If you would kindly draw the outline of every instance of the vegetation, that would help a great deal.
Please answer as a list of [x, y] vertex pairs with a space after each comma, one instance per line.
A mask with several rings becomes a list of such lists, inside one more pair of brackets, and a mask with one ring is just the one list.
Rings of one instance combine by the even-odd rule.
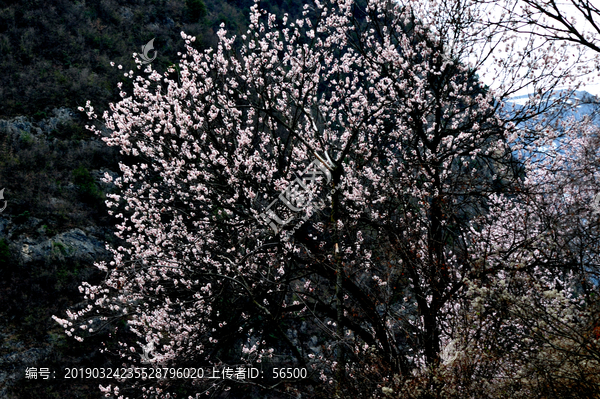
[[[500, 398], [531, 398], [534, 392], [561, 397], [572, 390], [574, 373], [585, 397], [600, 393], [595, 301], [580, 286], [591, 281], [586, 270], [598, 271], [598, 225], [584, 222], [592, 217], [589, 187], [599, 187], [598, 182], [570, 166], [579, 160], [588, 172], [597, 164], [588, 155], [600, 132], [590, 119], [553, 125], [544, 116], [551, 93], [543, 92], [515, 112], [508, 112], [501, 102], [522, 79], [518, 74], [525, 65], [520, 53], [502, 58], [505, 90], [490, 90], [478, 81], [471, 57], [489, 58], [475, 43], [482, 31], [449, 19], [439, 21], [387, 0], [315, 2], [295, 21], [252, 7], [248, 34], [242, 36], [241, 46], [222, 28], [215, 50], [202, 52], [194, 48], [195, 37], [181, 33], [188, 51], [166, 76], [148, 71], [126, 75], [135, 81], [135, 91], [112, 106], [102, 119], [111, 132], [104, 141], [139, 161], [119, 164], [124, 178], [113, 181], [121, 190], [108, 196], [109, 212], [118, 219], [117, 230], [125, 243], [114, 249], [114, 261], [97, 264], [107, 275], [101, 284], [82, 283], [85, 302], [57, 321], [78, 341], [84, 341], [100, 313], [107, 329], [124, 331], [108, 341], [119, 343], [121, 360], [132, 368], [147, 362], [163, 367], [200, 365], [203, 369], [249, 367], [259, 363], [267, 374], [282, 367], [307, 370], [307, 378], [282, 377], [253, 381], [254, 388], [306, 397], [384, 397], [390, 394], [419, 399], [479, 397]], [[158, 382], [126, 381], [100, 390], [115, 397], [121, 389], [143, 397], [194, 396], [201, 393], [248, 395], [246, 381], [171, 381]], [[529, 76], [537, 85], [555, 77], [553, 67], [566, 56], [531, 50], [540, 71]], [[560, 156], [547, 147], [547, 159], [516, 159], [515, 147], [533, 152], [564, 132], [567, 148]], [[92, 105], [85, 105], [89, 118], [99, 119]]]
[[[122, 65], [125, 71], [136, 69], [131, 53], [139, 52], [142, 45], [155, 38], [154, 46], [158, 57], [152, 62], [155, 68], [163, 70], [178, 58], [177, 53], [183, 50], [180, 40], [181, 30], [194, 36], [203, 47], [215, 44], [215, 33], [222, 22], [233, 32], [245, 32], [251, 0], [228, 1], [208, 0], [156, 0], [145, 2], [130, 0], [93, 0], [82, 2], [67, 0], [26, 0], [22, 1], [2, 0], [0, 6], [0, 68], [3, 72], [0, 78], [0, 117], [27, 115], [40, 119], [54, 108], [83, 106], [87, 100], [92, 100], [101, 110], [110, 102], [118, 100], [120, 94], [114, 82], [124, 81], [121, 69], [110, 68], [110, 61]], [[293, 16], [299, 14], [302, 4], [294, 2], [262, 1], [263, 6], [280, 12], [284, 10]]]
[[[506, 0], [508, 20], [490, 21], [486, 10], [489, 0], [410, 2], [395, 10], [391, 2], [262, 0], [259, 13], [252, 0], [0, 0], [0, 186], [9, 205], [0, 218], [0, 332], [5, 338], [0, 357], [28, 348], [45, 351], [38, 365], [51, 368], [141, 365], [140, 351], [152, 344], [151, 359], [162, 365], [226, 366], [308, 367], [308, 379], [268, 378], [258, 383], [186, 381], [158, 386], [139, 381], [121, 384], [129, 395], [158, 388], [183, 397], [205, 388], [218, 397], [403, 397], [419, 399], [480, 397], [501, 398], [592, 398], [600, 396], [599, 227], [591, 203], [600, 186], [596, 176], [600, 131], [589, 121], [553, 121], [547, 112], [563, 100], [552, 98], [554, 89], [573, 76], [561, 69], [574, 52], [559, 45], [565, 39], [600, 53], [600, 49], [547, 2], [535, 0]], [[329, 171], [317, 170], [316, 195], [324, 205], [293, 228], [261, 213], [315, 158]], [[7, 391], [8, 398], [97, 398], [117, 392], [102, 380], [19, 381]], [[73, 259], [74, 247], [56, 236], [76, 228], [91, 228], [114, 248], [116, 257], [95, 269], [88, 260]], [[153, 38], [157, 57], [150, 66], [165, 78], [159, 83], [185, 95], [164, 101], [150, 95], [158, 80], [139, 71], [131, 55]], [[518, 53], [500, 49], [521, 26], [542, 26], [546, 45], [523, 44]], [[567, 150], [548, 149], [543, 163], [512, 157], [514, 147], [534, 152], [561, 136], [568, 141]], [[483, 60], [496, 58], [502, 90], [492, 93], [478, 78]], [[528, 84], [539, 94], [520, 109], [509, 109], [502, 102]], [[57, 109], [85, 107], [90, 117], [108, 111], [105, 125], [82, 114], [58, 119]], [[584, 0], [570, 0], [591, 23], [600, 17], [600, 10]], [[28, 244], [47, 242], [46, 257], [24, 260]], [[133, 98], [146, 100], [143, 106], [130, 103], [137, 72], [148, 80]], [[66, 309], [82, 310], [82, 299], [94, 305], [92, 312], [65, 316]], [[173, 127], [153, 105], [176, 112]], [[180, 58], [179, 52], [200, 56], [210, 67]], [[133, 180], [116, 181], [117, 171], [133, 176]], [[531, 11], [519, 15], [518, 1], [523, 1]], [[74, 334], [67, 322], [87, 326]], [[568, 70], [583, 74], [593, 63]], [[85, 127], [89, 123], [111, 148]], [[78, 343], [63, 332], [86, 337]], [[286, 199], [303, 210], [297, 196]], [[106, 171], [112, 184], [100, 181]]]
[[[95, 280], [99, 277], [90, 263], [73, 264], [69, 257], [69, 248], [55, 241], [45, 260], [22, 263], [19, 242], [25, 237], [35, 240], [49, 239], [72, 228], [94, 226], [103, 230], [114, 223], [106, 212], [103, 200], [109, 188], [98, 180], [103, 171], [118, 171], [117, 160], [133, 163], [137, 159], [123, 156], [98, 141], [85, 127], [86, 121], [78, 115], [56, 122], [54, 110], [67, 108], [74, 110], [89, 100], [104, 111], [107, 104], [120, 98], [116, 83], [121, 82], [130, 88], [129, 81], [122, 76], [124, 70], [136, 69], [131, 55], [153, 38], [157, 57], [152, 63], [155, 68], [164, 70], [178, 60], [177, 52], [184, 49], [179, 36], [182, 30], [197, 37], [197, 42], [206, 47], [216, 43], [215, 33], [221, 24], [240, 32], [246, 29], [251, 1], [154, 0], [145, 2], [110, 0], [73, 1], [69, 0], [0, 0], [0, 117], [27, 130], [13, 131], [5, 125], [0, 125], [0, 184], [8, 204], [0, 219], [14, 224], [0, 225], [0, 327], [11, 331], [11, 339], [6, 340], [0, 356], [11, 354], [11, 344], [20, 345], [18, 352], [31, 348], [51, 348], [42, 365], [58, 371], [70, 365], [95, 366], [106, 364], [109, 359], [94, 352], [94, 344], [69, 342], [51, 317], [78, 302], [78, 284], [85, 279]], [[100, 381], [43, 381], [22, 380], [9, 390], [8, 398], [97, 398], [100, 394], [95, 389]], [[287, 12], [299, 13], [301, 5], [290, 2]], [[103, 238], [110, 242], [115, 237], [106, 230]], [[110, 66], [111, 61], [124, 66], [122, 70]]]

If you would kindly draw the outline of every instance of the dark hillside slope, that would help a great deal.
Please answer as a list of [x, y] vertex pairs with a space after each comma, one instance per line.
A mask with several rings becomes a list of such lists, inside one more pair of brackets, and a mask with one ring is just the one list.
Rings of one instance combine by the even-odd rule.
[[[0, 102], [0, 117], [23, 115], [43, 117], [53, 108], [83, 106], [88, 99], [101, 109], [119, 97], [115, 82], [124, 81], [122, 71], [109, 66], [111, 61], [122, 65], [125, 71], [136, 68], [131, 55], [153, 38], [157, 57], [152, 64], [155, 69], [162, 70], [179, 59], [176, 53], [184, 49], [180, 31], [196, 36], [198, 47], [208, 47], [215, 43], [215, 33], [222, 22], [232, 34], [246, 31], [249, 8], [254, 2], [247, 0], [220, 1], [216, 0], [94, 0], [81, 1], [60, 0], [0, 0]], [[288, 12], [292, 17], [299, 14], [303, 2], [275, 1], [261, 1], [262, 6], [277, 13]]]
[[[196, 47], [205, 48], [215, 44], [215, 32], [222, 23], [230, 32], [240, 34], [246, 30], [251, 0], [0, 0], [0, 184], [7, 206], [0, 215], [0, 398], [99, 398], [98, 384], [106, 381], [80, 379], [66, 380], [61, 378], [66, 367], [98, 367], [111, 365], [111, 356], [93, 350], [99, 347], [102, 337], [80, 344], [68, 339], [50, 316], [62, 314], [81, 299], [78, 286], [83, 280], [94, 282], [103, 277], [91, 264], [108, 256], [104, 248], [105, 242], [115, 242], [111, 227], [114, 221], [109, 218], [103, 200], [111, 188], [99, 180], [106, 173], [115, 174], [122, 156], [85, 130], [86, 116], [76, 110], [89, 100], [100, 113], [119, 98], [117, 83], [130, 84], [122, 73], [136, 68], [131, 55], [153, 38], [156, 55], [152, 67], [161, 72], [179, 59], [178, 52], [185, 50], [180, 31], [196, 36]], [[289, 13], [292, 18], [300, 13], [303, 2], [263, 1], [262, 6], [278, 14]], [[25, 367], [46, 368], [55, 372], [55, 380], [25, 379]], [[111, 61], [124, 68], [111, 67]], [[81, 353], [93, 353], [85, 358]]]

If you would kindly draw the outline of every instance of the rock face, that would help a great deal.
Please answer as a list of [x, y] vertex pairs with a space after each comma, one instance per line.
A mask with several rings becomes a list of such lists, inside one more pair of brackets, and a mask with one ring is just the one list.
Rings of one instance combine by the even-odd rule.
[[[83, 265], [77, 275], [82, 279], [88, 279], [95, 271], [93, 262], [107, 258], [109, 254], [102, 239], [105, 233], [102, 229], [97, 227], [75, 228], [49, 236], [47, 228], [40, 219], [32, 217], [21, 223], [14, 222], [18, 217], [0, 216], [0, 239], [7, 243], [13, 256], [10, 263], [1, 265], [8, 273], [18, 268], [20, 273], [24, 270], [33, 270], [41, 265], [51, 271], [62, 265], [68, 269], [73, 265]], [[0, 398], [9, 398], [11, 387], [25, 378], [25, 370], [29, 367], [44, 366], [49, 358], [56, 357], [56, 348], [51, 337], [53, 333], [48, 331], [46, 339], [27, 343], [24, 337], [28, 331], [23, 331], [25, 325], [12, 321], [2, 313], [4, 309], [0, 309]], [[57, 296], [65, 294], [57, 292]], [[47, 291], [54, 289], [46, 287]]]
[[32, 122], [30, 118], [21, 116], [6, 120], [0, 120], [0, 132], [5, 132], [10, 135], [14, 135], [22, 133], [37, 134], [49, 134], [53, 131], [56, 130], [59, 124], [71, 121], [74, 115], [72, 110], [68, 108], [57, 108], [52, 111], [53, 115], [38, 122]]
[[22, 342], [11, 340], [13, 332], [6, 327], [4, 322], [0, 321], [0, 340], [2, 343], [0, 347], [0, 353], [9, 352], [0, 356], [0, 398], [5, 398], [9, 396], [8, 392], [11, 385], [24, 377], [24, 370], [32, 365], [36, 365], [46, 357], [51, 352], [51, 348], [48, 346], [43, 347], [25, 348]]
[[[102, 230], [95, 227], [89, 227], [84, 230], [75, 228], [48, 238], [46, 227], [40, 219], [31, 217], [24, 223], [16, 223], [10, 216], [0, 217], [0, 239], [5, 239], [15, 251], [10, 252], [18, 254], [17, 263], [23, 264], [42, 261], [51, 257], [91, 264], [95, 261], [106, 258], [109, 254], [104, 243], [95, 235], [101, 235]], [[36, 231], [36, 238], [22, 231]]]
[[74, 397], [98, 397], [90, 393], [73, 394], [76, 386], [67, 386], [60, 392], [48, 385], [35, 385], [35, 381], [24, 380], [26, 367], [64, 367], [92, 362], [88, 357], [94, 355], [94, 364], [101, 364], [100, 355], [95, 353], [93, 343], [80, 343], [67, 339], [62, 328], [51, 317], [65, 317], [65, 310], [77, 305], [82, 298], [78, 288], [83, 281], [98, 283], [105, 275], [92, 265], [111, 256], [105, 245], [114, 239], [110, 219], [103, 204], [104, 195], [114, 189], [114, 185], [101, 181], [105, 174], [116, 178], [116, 152], [84, 128], [80, 115], [68, 108], [59, 108], [46, 113], [40, 112], [34, 117], [21, 116], [0, 120], [0, 190], [4, 189], [0, 207], [7, 203], [7, 208], [0, 213], [0, 399], [26, 397], [65, 397], [65, 392]]
[[20, 240], [21, 251], [20, 251], [22, 262], [40, 261], [51, 256], [59, 256], [66, 259], [70, 259], [91, 263], [106, 256], [107, 252], [103, 244], [97, 239], [84, 233], [81, 229], [76, 228], [42, 241], [34, 240], [27, 238]]

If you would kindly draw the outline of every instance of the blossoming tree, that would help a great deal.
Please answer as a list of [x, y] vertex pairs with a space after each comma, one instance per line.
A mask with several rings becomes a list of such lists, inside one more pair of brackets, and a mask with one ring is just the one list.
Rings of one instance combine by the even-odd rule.
[[[498, 117], [501, 105], [483, 85], [444, 33], [423, 23], [410, 4], [402, 7], [384, 0], [375, 0], [362, 4], [351, 1], [314, 2], [298, 21], [280, 20], [253, 6], [249, 32], [239, 40], [220, 29], [218, 48], [200, 53], [191, 46], [194, 38], [182, 33], [188, 49], [178, 66], [161, 75], [146, 65], [142, 75], [125, 74], [134, 80], [134, 90], [103, 115], [110, 134], [103, 139], [129, 157], [121, 166], [122, 176], [113, 181], [119, 190], [108, 200], [123, 245], [112, 249], [114, 260], [96, 265], [107, 273], [102, 285], [81, 284], [87, 305], [58, 321], [78, 340], [104, 326], [124, 325], [117, 345], [106, 344], [128, 366], [165, 367], [166, 378], [129, 380], [101, 388], [109, 395], [167, 396], [175, 391], [189, 395], [223, 389], [296, 391], [308, 396], [387, 394], [422, 374], [446, 361], [444, 349], [467, 333], [459, 318], [471, 307], [469, 297], [488, 280], [521, 266], [487, 259], [487, 249], [505, 244], [493, 219], [485, 216], [493, 209], [512, 203], [521, 188], [522, 168], [514, 159], [506, 137], [516, 127]], [[261, 366], [261, 378], [179, 379], [168, 373], [171, 367], [246, 371]], [[505, 210], [498, 218], [519, 227], [516, 211]], [[424, 382], [429, 392], [440, 392], [444, 384], [432, 378]], [[516, 247], [526, 249], [535, 228], [517, 241]], [[96, 119], [92, 105], [86, 105], [89, 117]], [[277, 374], [283, 368], [305, 372]], [[487, 197], [498, 198], [498, 204], [489, 204]]]

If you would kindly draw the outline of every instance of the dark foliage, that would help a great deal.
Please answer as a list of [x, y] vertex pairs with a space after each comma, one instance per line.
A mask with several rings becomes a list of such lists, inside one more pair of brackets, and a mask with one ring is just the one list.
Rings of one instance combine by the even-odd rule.
[[[90, 263], [69, 260], [65, 255], [66, 248], [57, 243], [46, 260], [22, 263], [16, 237], [29, 237], [33, 240], [56, 235], [67, 230], [91, 225], [106, 229], [114, 223], [108, 216], [103, 202], [108, 188], [99, 182], [100, 169], [118, 171], [117, 162], [133, 163], [139, 160], [122, 156], [93, 137], [85, 127], [85, 115], [61, 122], [49, 133], [0, 131], [0, 183], [9, 205], [2, 215], [16, 226], [9, 234], [0, 230], [0, 332], [10, 331], [0, 351], [0, 357], [11, 353], [11, 345], [15, 342], [28, 348], [52, 348], [33, 366], [46, 367], [57, 372], [55, 380], [20, 380], [7, 391], [8, 398], [99, 398], [98, 380], [66, 380], [61, 378], [66, 367], [110, 367], [111, 356], [97, 352], [103, 335], [88, 338], [83, 344], [66, 338], [61, 328], [50, 318], [74, 306], [79, 297], [78, 285], [84, 280], [92, 282], [103, 277]], [[123, 77], [123, 72], [136, 69], [133, 54], [152, 38], [157, 56], [152, 63], [154, 70], [163, 71], [179, 59], [178, 52], [185, 51], [180, 31], [196, 36], [197, 47], [206, 48], [216, 44], [216, 32], [222, 24], [233, 34], [245, 33], [252, 0], [89, 0], [83, 1], [61, 0], [0, 0], [0, 120], [24, 115], [27, 123], [42, 124], [52, 116], [53, 109], [65, 107], [75, 110], [90, 100], [99, 114], [120, 99], [117, 83], [121, 82], [129, 92], [130, 81]], [[261, 7], [279, 14], [288, 13], [291, 19], [299, 17], [304, 3], [287, 0], [261, 1]], [[247, 395], [260, 397], [264, 395], [250, 390]], [[107, 229], [104, 239], [115, 240]]]
[[[74, 109], [89, 100], [101, 110], [110, 102], [118, 100], [117, 82], [124, 81], [122, 73], [136, 68], [132, 55], [153, 37], [157, 57], [153, 62], [153, 68], [163, 70], [178, 59], [177, 53], [184, 50], [180, 34], [181, 30], [196, 37], [201, 48], [216, 44], [215, 33], [221, 24], [236, 34], [246, 30], [248, 11], [253, 2], [248, 0], [217, 1], [213, 0], [154, 0], [146, 1], [124, 0], [92, 0], [83, 2], [64, 0], [25, 0], [21, 1], [0, 1], [0, 71], [0, 116], [29, 115], [41, 118], [52, 108], [66, 106]], [[262, 1], [261, 6], [280, 14], [287, 12], [291, 17], [299, 15], [302, 4], [289, 1]], [[110, 66], [111, 61], [123, 66], [123, 71]]]

